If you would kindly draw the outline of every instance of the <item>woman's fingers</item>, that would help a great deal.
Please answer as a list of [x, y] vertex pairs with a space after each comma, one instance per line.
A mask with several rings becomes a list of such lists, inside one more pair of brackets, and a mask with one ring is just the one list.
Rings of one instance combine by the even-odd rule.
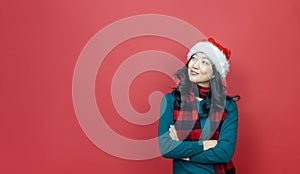
[[204, 150], [207, 150], [216, 146], [218, 141], [216, 140], [206, 140], [204, 141], [203, 142]]
[[208, 140], [209, 142], [210, 147], [212, 148], [216, 146], [217, 144], [217, 140]]
[[170, 127], [169, 130], [169, 135], [173, 141], [174, 139], [175, 141], [175, 137], [172, 130], [171, 129]]
[[174, 126], [175, 125], [170, 125], [169, 131], [170, 133], [169, 134], [172, 139], [172, 140], [176, 140], [179, 141], [176, 130]]
[[169, 129], [169, 134], [172, 139], [172, 140], [176, 140], [176, 135], [171, 127]]
[[182, 160], [189, 161], [189, 158], [182, 158]]
[[170, 129], [169, 129], [172, 134], [173, 138], [173, 140], [177, 140], [177, 135], [175, 127], [172, 125], [170, 125]]

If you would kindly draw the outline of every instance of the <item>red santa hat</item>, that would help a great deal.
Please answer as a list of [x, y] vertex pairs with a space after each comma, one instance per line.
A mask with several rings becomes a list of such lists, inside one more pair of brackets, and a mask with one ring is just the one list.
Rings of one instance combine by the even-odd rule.
[[231, 51], [215, 41], [213, 38], [209, 38], [201, 41], [195, 44], [190, 50], [187, 56], [188, 60], [192, 57], [195, 53], [200, 52], [204, 53], [209, 58], [212, 63], [217, 68], [215, 69], [219, 72], [223, 79], [225, 78], [229, 70], [229, 61], [228, 63], [231, 53]]

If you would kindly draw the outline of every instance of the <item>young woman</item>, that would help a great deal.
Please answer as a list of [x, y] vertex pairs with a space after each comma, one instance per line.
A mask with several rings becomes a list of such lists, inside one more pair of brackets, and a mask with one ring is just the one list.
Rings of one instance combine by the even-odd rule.
[[230, 97], [226, 95], [225, 84], [225, 78], [229, 70], [229, 64], [230, 50], [223, 47], [213, 39], [209, 38], [198, 43], [189, 50], [187, 64], [181, 69], [177, 71], [176, 75], [180, 81], [178, 87], [163, 97], [161, 104], [161, 112], [158, 129], [160, 150], [163, 157], [173, 159], [173, 174], [235, 174], [235, 168], [231, 160], [235, 149], [237, 135], [238, 119], [238, 112], [235, 98], [239, 99], [239, 96]]

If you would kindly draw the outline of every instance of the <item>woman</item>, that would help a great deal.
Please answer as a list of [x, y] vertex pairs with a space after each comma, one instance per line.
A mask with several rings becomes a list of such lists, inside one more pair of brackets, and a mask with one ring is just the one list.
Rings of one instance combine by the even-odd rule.
[[161, 112], [158, 131], [159, 137], [159, 145], [161, 153], [164, 158], [173, 158], [173, 174], [187, 174], [185, 173], [198, 174], [214, 173], [219, 174], [235, 174], [235, 168], [231, 160], [235, 149], [237, 133], [238, 119], [238, 112], [235, 98], [239, 99], [239, 96], [230, 97], [226, 95], [224, 82], [229, 69], [229, 64], [230, 50], [223, 47], [213, 39], [209, 38], [198, 43], [189, 50], [188, 57], [188, 61], [185, 66], [175, 74], [180, 81], [178, 87], [163, 97], [161, 104]]

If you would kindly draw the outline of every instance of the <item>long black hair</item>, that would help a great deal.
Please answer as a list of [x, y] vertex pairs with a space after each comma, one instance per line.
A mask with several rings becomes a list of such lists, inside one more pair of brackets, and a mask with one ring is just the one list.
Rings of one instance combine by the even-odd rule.
[[[207, 102], [203, 104], [203, 111], [207, 113], [210, 112], [224, 111], [225, 103], [226, 100], [231, 99], [236, 101], [240, 99], [240, 95], [231, 96], [227, 96], [226, 93], [226, 86], [223, 84], [221, 75], [220, 74], [217, 70], [214, 64], [212, 64], [213, 76], [214, 77], [210, 79], [210, 83], [209, 87], [210, 89], [206, 98]], [[190, 95], [191, 88], [196, 85], [196, 84], [192, 82], [189, 80], [188, 69], [188, 65], [191, 59], [189, 59], [189, 60], [185, 65], [184, 67], [178, 70], [175, 74], [175, 75], [180, 81], [176, 89], [175, 87], [173, 92], [176, 102], [177, 103], [181, 105], [180, 108], [185, 107], [186, 101], [185, 96]]]

